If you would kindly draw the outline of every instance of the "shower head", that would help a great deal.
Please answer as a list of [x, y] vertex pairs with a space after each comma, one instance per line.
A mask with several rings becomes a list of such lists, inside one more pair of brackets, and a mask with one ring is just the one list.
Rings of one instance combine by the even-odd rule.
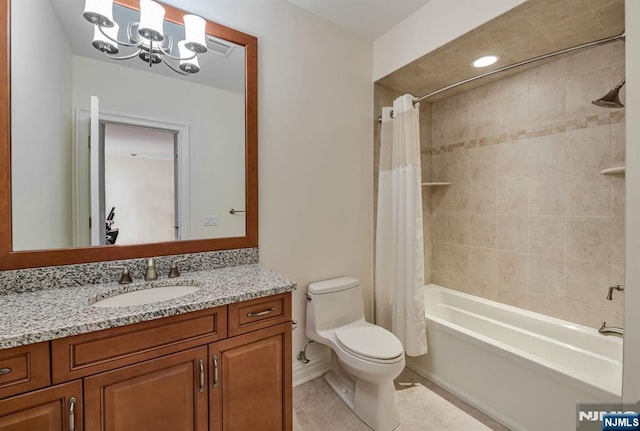
[[620, 108], [624, 107], [619, 98], [619, 92], [622, 87], [625, 83], [625, 78], [623, 78], [621, 82], [613, 89], [601, 98], [591, 102], [597, 106], [607, 108]]

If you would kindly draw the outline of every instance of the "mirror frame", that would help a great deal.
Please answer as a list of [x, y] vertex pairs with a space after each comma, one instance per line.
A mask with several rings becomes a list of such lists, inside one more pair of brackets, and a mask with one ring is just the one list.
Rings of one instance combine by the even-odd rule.
[[[242, 248], [258, 247], [258, 128], [257, 71], [257, 38], [206, 19], [206, 33], [245, 47], [245, 111], [246, 119], [245, 142], [245, 171], [246, 225], [245, 236], [237, 237], [190, 240], [117, 246], [99, 246], [40, 250], [12, 251], [11, 196], [11, 144], [10, 17], [10, 0], [0, 0], [0, 216], [0, 270], [17, 269], [126, 259]], [[166, 11], [165, 20], [182, 25], [182, 16], [188, 12], [163, 4]], [[139, 11], [136, 0], [115, 0], [114, 3]]]

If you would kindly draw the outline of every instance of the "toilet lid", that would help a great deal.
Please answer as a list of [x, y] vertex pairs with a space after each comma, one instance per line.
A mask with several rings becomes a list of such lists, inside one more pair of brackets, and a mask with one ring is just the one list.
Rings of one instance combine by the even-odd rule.
[[366, 357], [377, 359], [392, 359], [402, 355], [404, 351], [401, 343], [395, 335], [383, 328], [375, 325], [368, 324], [364, 326], [346, 326], [337, 329], [335, 333], [338, 341], [342, 347], [356, 354]]

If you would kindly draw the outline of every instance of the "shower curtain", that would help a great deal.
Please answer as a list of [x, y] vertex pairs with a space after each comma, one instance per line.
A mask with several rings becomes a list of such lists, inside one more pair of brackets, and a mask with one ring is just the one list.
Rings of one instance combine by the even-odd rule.
[[418, 109], [413, 106], [413, 95], [403, 95], [393, 102], [393, 119], [391, 109], [383, 107], [378, 190], [375, 282], [376, 312], [376, 323], [392, 331], [402, 342], [408, 356], [419, 356], [427, 353], [427, 346], [423, 291], [424, 283], [423, 229], [419, 129]]

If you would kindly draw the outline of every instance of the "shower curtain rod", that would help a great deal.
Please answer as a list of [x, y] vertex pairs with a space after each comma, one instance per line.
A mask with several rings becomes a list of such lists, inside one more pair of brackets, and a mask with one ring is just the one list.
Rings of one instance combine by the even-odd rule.
[[[621, 39], [625, 38], [625, 31], [617, 35], [578, 45], [535, 57], [530, 59], [521, 61], [486, 73], [463, 80], [427, 94], [413, 99], [413, 104], [414, 106], [420, 102], [441, 93], [468, 83], [499, 73], [532, 63], [565, 54], [584, 49], [609, 43]], [[382, 118], [380, 115], [378, 122], [382, 122]], [[393, 115], [393, 110], [390, 114]]]

